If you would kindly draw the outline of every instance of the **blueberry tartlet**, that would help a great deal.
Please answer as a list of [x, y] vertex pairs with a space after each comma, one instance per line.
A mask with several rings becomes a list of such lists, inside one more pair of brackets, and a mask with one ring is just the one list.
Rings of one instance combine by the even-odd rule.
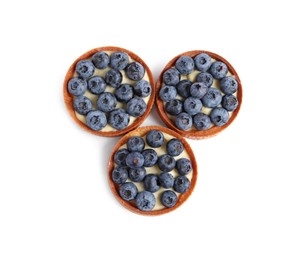
[[142, 59], [135, 54], [125, 49], [117, 47], [101, 47], [89, 51], [76, 59], [69, 69], [65, 77], [63, 89], [64, 100], [68, 110], [73, 119], [83, 128], [91, 133], [103, 136], [118, 136], [128, 132], [138, 127], [145, 119], [150, 112], [155, 98], [154, 83], [153, 77], [151, 71]]
[[190, 51], [177, 56], [168, 63], [160, 75], [156, 85], [156, 100], [157, 106], [160, 116], [166, 125], [186, 137], [194, 139], [200, 139], [214, 136], [229, 126], [233, 121], [239, 112], [242, 100], [242, 89], [241, 82], [237, 73], [228, 61], [216, 54], [206, 51]]
[[111, 190], [120, 203], [128, 209], [133, 212], [144, 215], [159, 215], [167, 213], [177, 208], [185, 202], [191, 194], [194, 189], [197, 178], [197, 164], [192, 150], [184, 138], [179, 134], [169, 129], [157, 126], [149, 126], [136, 129], [124, 136], [116, 145], [109, 160], [108, 173], [108, 178]]

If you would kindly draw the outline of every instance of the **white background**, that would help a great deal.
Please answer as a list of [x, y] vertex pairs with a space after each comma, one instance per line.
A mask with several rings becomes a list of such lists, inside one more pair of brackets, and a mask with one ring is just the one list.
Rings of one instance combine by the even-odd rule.
[[[1, 119], [0, 152], [0, 260], [43, 259], [188, 259], [292, 259], [302, 259], [302, 240], [301, 87], [302, 64], [301, 17], [298, 1], [159, 1], [92, 1], [30, 1], [2, 1], [0, 5], [1, 46], [0, 51], [0, 105]], [[188, 140], [195, 152], [199, 166], [199, 174], [195, 191], [187, 202], [174, 212], [158, 217], [145, 217], [134, 214], [122, 207], [112, 195], [107, 182], [107, 165], [109, 154], [119, 138], [104, 138], [92, 135], [79, 128], [67, 113], [62, 96], [62, 85], [65, 74], [74, 59], [90, 49], [106, 45], [120, 46], [135, 52], [149, 65], [156, 79], [167, 62], [178, 54], [193, 49], [208, 50], [219, 54], [229, 60], [239, 74], [243, 85], [244, 94], [243, 105], [238, 117], [228, 129], [214, 138], [198, 141]], [[163, 125], [155, 108], [143, 125]]]

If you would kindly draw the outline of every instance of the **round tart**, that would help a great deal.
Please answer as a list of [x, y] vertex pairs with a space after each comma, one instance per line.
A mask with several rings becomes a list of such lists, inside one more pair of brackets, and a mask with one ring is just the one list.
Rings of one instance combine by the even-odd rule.
[[108, 178], [110, 187], [114, 195], [121, 204], [131, 211], [138, 214], [151, 216], [164, 214], [172, 211], [180, 206], [186, 201], [193, 191], [197, 180], [197, 164], [192, 149], [184, 138], [179, 134], [167, 128], [156, 126], [147, 126], [138, 128], [129, 133], [120, 139], [114, 148], [109, 160], [108, 171]]
[[237, 73], [230, 63], [222, 57], [214, 53], [206, 51], [197, 50], [186, 52], [178, 55], [170, 61], [162, 71], [156, 84], [156, 102], [158, 111], [161, 118], [168, 127], [176, 131], [185, 137], [193, 139], [201, 139], [210, 137], [216, 135], [229, 126], [235, 119], [240, 109], [242, 101], [242, 87], [240, 79]]
[[102, 136], [120, 136], [136, 128], [143, 122], [150, 112], [155, 98], [155, 90], [153, 77], [149, 68], [141, 58], [132, 52], [122, 48], [109, 46], [92, 49], [75, 60], [69, 69], [65, 77], [63, 88], [64, 101], [71, 116], [79, 126], [91, 133]]

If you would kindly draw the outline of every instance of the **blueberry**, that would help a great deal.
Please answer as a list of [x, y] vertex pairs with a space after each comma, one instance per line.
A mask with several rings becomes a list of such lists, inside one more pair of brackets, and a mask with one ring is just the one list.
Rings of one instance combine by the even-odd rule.
[[128, 126], [130, 119], [129, 115], [128, 115], [124, 109], [119, 109], [121, 108], [117, 109], [116, 109], [110, 112], [108, 120], [108, 123], [114, 128], [118, 130], [120, 130], [124, 129]]
[[144, 158], [144, 167], [150, 167], [154, 166], [157, 162], [158, 158], [158, 156], [155, 150], [151, 149], [145, 149], [142, 153], [142, 154]]
[[104, 92], [106, 87], [106, 83], [104, 79], [102, 77], [98, 76], [92, 76], [88, 81], [88, 89], [89, 89], [91, 93], [98, 95]]
[[175, 122], [175, 126], [176, 125], [178, 129], [183, 130], [187, 130], [192, 127], [192, 117], [188, 114], [184, 112], [183, 112], [176, 116]]
[[168, 190], [164, 191], [161, 195], [160, 200], [163, 205], [168, 208], [170, 208], [176, 205], [177, 201], [177, 197], [176, 193], [170, 190]]
[[143, 191], [138, 193], [135, 200], [137, 208], [143, 211], [150, 211], [155, 207], [156, 201], [154, 194], [150, 192], [146, 191]]
[[185, 176], [178, 176], [177, 178], [176, 176], [173, 187], [175, 191], [179, 193], [183, 193], [187, 191], [188, 190], [190, 186], [190, 182], [188, 178]]
[[212, 83], [213, 85], [213, 76], [209, 73], [203, 72], [205, 73], [199, 73], [196, 78], [197, 83], [198, 82], [201, 82], [205, 84], [208, 88], [211, 87]]
[[119, 166], [121, 167], [116, 167], [112, 172], [112, 178], [113, 182], [117, 183], [118, 184], [122, 184], [126, 182], [128, 178], [128, 168], [124, 166]]
[[192, 84], [193, 83], [189, 80], [181, 80], [177, 85], [177, 93], [181, 96], [186, 98], [190, 96], [190, 87]]
[[176, 138], [171, 138], [167, 143], [166, 149], [168, 154], [171, 156], [177, 156], [181, 154], [183, 152], [184, 148], [183, 144], [180, 140]]
[[127, 103], [126, 108], [127, 112], [132, 116], [137, 117], [141, 116], [145, 113], [147, 105], [143, 99], [138, 97], [134, 97]]
[[116, 98], [112, 93], [108, 92], [101, 93], [97, 100], [97, 105], [98, 109], [104, 112], [109, 112], [115, 109], [117, 102]]
[[139, 182], [143, 181], [144, 177], [145, 179], [146, 173], [146, 169], [143, 167], [139, 167], [141, 168], [129, 168], [129, 177], [131, 181], [135, 182]]
[[166, 85], [162, 87], [161, 88], [159, 92], [159, 95], [162, 101], [166, 101], [165, 102], [175, 99], [177, 95], [177, 91], [175, 87], [173, 86]]
[[109, 65], [110, 59], [107, 53], [103, 52], [99, 52], [95, 53], [92, 57], [92, 62], [96, 68], [100, 69], [104, 69]]
[[145, 80], [141, 80], [137, 82], [134, 87], [134, 92], [137, 96], [142, 97], [146, 97], [150, 95], [152, 91], [152, 90], [151, 86], [149, 82]]
[[74, 108], [78, 113], [82, 115], [86, 115], [89, 111], [91, 111], [93, 107], [92, 103], [90, 99], [84, 96], [78, 96], [74, 101]]
[[184, 102], [184, 108], [185, 112], [186, 112], [190, 115], [194, 115], [200, 112], [202, 108], [202, 101], [201, 103], [200, 99], [193, 97], [188, 97]]
[[105, 75], [105, 81], [106, 83], [114, 88], [115, 88], [119, 87], [123, 79], [123, 77], [120, 71], [114, 69], [110, 69]]
[[110, 65], [113, 69], [117, 70], [121, 70], [125, 69], [128, 64], [129, 60], [129, 57], [127, 53], [123, 52], [115, 52], [111, 54], [110, 61]]
[[87, 84], [86, 80], [83, 79], [78, 77], [74, 77], [68, 81], [68, 89], [69, 93], [75, 96], [79, 96], [84, 94], [86, 92], [87, 88]]
[[114, 155], [114, 161], [117, 165], [122, 166], [126, 166], [126, 161], [125, 161], [127, 156], [129, 153], [130, 152], [126, 149], [125, 148], [118, 150]]
[[133, 62], [127, 66], [125, 72], [129, 79], [137, 81], [141, 80], [144, 77], [145, 71], [144, 67], [139, 63], [137, 62]]
[[143, 181], [145, 190], [153, 193], [159, 190], [160, 188], [160, 184], [158, 176], [154, 174], [147, 174], [144, 179]]
[[217, 106], [221, 103], [222, 98], [222, 94], [221, 93], [218, 89], [214, 88], [209, 88], [209, 89], [206, 95], [202, 98], [202, 102], [204, 106], [209, 108], [213, 108]]
[[164, 136], [162, 132], [158, 130], [150, 130], [146, 135], [146, 141], [148, 145], [154, 148], [157, 148], [163, 145], [164, 141]]
[[138, 190], [135, 184], [131, 182], [127, 182], [123, 184], [122, 184], [119, 189], [119, 193], [122, 199], [128, 201], [129, 201], [133, 200], [137, 196]]
[[185, 175], [189, 174], [192, 170], [192, 165], [190, 160], [186, 158], [183, 158], [179, 159], [176, 163], [176, 168], [179, 174], [181, 175]]
[[133, 152], [142, 152], [144, 150], [145, 144], [144, 139], [142, 137], [138, 136], [132, 136], [134, 137], [130, 137], [127, 142], [127, 147], [128, 151]]
[[211, 61], [211, 57], [208, 54], [204, 53], [200, 53], [202, 54], [198, 54], [194, 59], [196, 68], [200, 71], [202, 72], [206, 72], [210, 67], [212, 63]]
[[164, 172], [159, 175], [159, 179], [161, 186], [167, 189], [173, 187], [174, 182], [174, 178], [173, 175], [167, 172]]
[[205, 96], [208, 91], [208, 88], [204, 83], [200, 82], [197, 82], [193, 83], [190, 87], [190, 92], [191, 96], [196, 98], [200, 99]]
[[163, 75], [163, 80], [166, 85], [172, 85], [174, 86], [178, 84], [180, 80], [180, 74], [178, 70], [174, 68], [169, 68], [171, 69], [166, 70]]
[[126, 158], [126, 165], [131, 168], [139, 168], [143, 166], [144, 164], [144, 159], [143, 155], [139, 152], [132, 152], [128, 154]]
[[210, 68], [210, 72], [212, 76], [216, 79], [221, 79], [226, 76], [227, 72], [228, 72], [228, 68], [227, 68], [226, 64], [222, 63], [224, 62], [217, 61], [213, 63]]
[[214, 125], [215, 124], [217, 126], [221, 126], [225, 125], [228, 121], [229, 119], [229, 115], [228, 111], [221, 107], [217, 107], [213, 109], [210, 114], [210, 118]]
[[234, 111], [238, 106], [238, 102], [237, 98], [233, 95], [224, 95], [222, 99], [222, 107], [226, 109], [228, 111]]
[[169, 101], [165, 104], [165, 108], [166, 112], [170, 114], [171, 115], [177, 115], [183, 111], [183, 104], [181, 100], [177, 99], [172, 99], [174, 100]]
[[87, 126], [93, 130], [98, 131], [104, 128], [107, 124], [107, 119], [105, 114], [101, 111], [98, 110], [94, 110], [89, 112], [88, 113], [86, 117], [86, 122]]
[[129, 84], [122, 84], [116, 89], [115, 93], [116, 99], [121, 102], [124, 103], [128, 102], [133, 96], [134, 95], [132, 86]]
[[200, 112], [195, 115], [194, 114], [193, 120], [193, 124], [197, 130], [205, 130], [209, 129], [211, 125], [211, 121], [208, 115], [205, 114]]
[[229, 77], [225, 77], [220, 80], [220, 87], [223, 93], [224, 92], [226, 94], [233, 94], [237, 91], [238, 87], [238, 83], [235, 78], [231, 77], [233, 76], [227, 76]]
[[90, 60], [80, 60], [76, 65], [76, 71], [80, 77], [85, 78], [87, 78], [93, 75], [95, 70], [95, 68], [93, 64]]
[[174, 169], [174, 168], [176, 164], [175, 159], [171, 156], [167, 154], [166, 154], [159, 156], [157, 163], [159, 168], [164, 172], [168, 172]]
[[176, 69], [181, 73], [181, 74], [186, 75], [190, 74], [194, 69], [194, 61], [191, 57], [187, 56], [180, 56], [182, 57], [178, 58], [175, 64]]

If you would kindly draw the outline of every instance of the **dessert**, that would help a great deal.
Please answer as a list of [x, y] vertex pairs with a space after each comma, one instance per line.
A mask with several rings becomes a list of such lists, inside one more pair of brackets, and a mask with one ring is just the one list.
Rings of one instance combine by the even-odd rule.
[[64, 100], [70, 114], [77, 124], [91, 133], [103, 136], [118, 136], [126, 133], [138, 127], [145, 119], [150, 112], [155, 98], [154, 83], [153, 77], [151, 71], [142, 59], [135, 54], [125, 49], [117, 47], [102, 47], [88, 51], [77, 59], [71, 66], [66, 74], [63, 87]]
[[159, 114], [162, 119], [168, 127], [178, 132], [183, 136], [194, 139], [200, 139], [214, 136], [229, 126], [234, 120], [239, 112], [242, 100], [242, 89], [241, 82], [237, 73], [228, 61], [216, 54], [206, 51], [190, 51], [177, 56], [168, 63], [160, 75], [156, 85], [156, 102]]

